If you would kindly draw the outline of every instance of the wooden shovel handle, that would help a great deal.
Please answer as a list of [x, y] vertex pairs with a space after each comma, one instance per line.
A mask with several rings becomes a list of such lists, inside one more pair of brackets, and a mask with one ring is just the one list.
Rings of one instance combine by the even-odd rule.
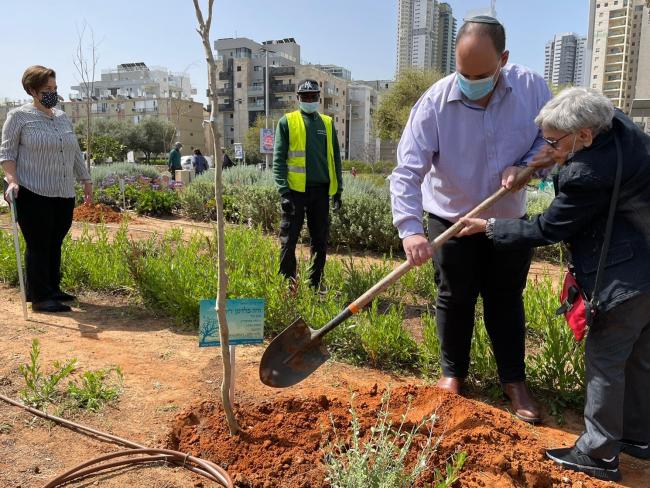
[[[364, 308], [369, 303], [379, 294], [402, 277], [406, 273], [411, 269], [412, 265], [406, 261], [377, 283], [352, 303], [348, 307], [353, 314]], [[502, 186], [501, 188], [469, 212], [464, 216], [470, 218], [478, 215], [489, 208], [506, 194], [511, 191]], [[444, 243], [459, 233], [465, 227], [463, 223], [458, 221], [437, 237], [432, 243], [433, 251], [437, 250]], [[517, 175], [514, 184], [515, 187], [527, 181], [537, 169], [532, 167], [527, 167]]]

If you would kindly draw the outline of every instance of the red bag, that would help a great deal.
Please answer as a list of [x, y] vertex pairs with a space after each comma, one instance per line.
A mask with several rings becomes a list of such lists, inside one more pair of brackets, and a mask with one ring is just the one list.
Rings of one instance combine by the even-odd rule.
[[576, 280], [572, 269], [569, 269], [566, 273], [563, 286], [560, 297], [561, 305], [555, 314], [559, 315], [563, 314], [577, 341], [583, 340], [587, 327], [591, 325], [593, 316], [594, 315], [591, 302], [587, 300], [585, 294]]

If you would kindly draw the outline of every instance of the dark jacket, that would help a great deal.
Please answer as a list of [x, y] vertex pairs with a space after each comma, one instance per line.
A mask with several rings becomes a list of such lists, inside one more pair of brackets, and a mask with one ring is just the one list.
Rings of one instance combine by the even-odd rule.
[[198, 175], [203, 173], [203, 172], [208, 170], [208, 163], [206, 159], [203, 155], [196, 155], [196, 154], [192, 156], [192, 164], [196, 174]]
[[598, 299], [601, 311], [605, 311], [642, 292], [650, 291], [650, 137], [642, 132], [632, 121], [620, 112], [616, 110], [612, 129], [597, 136], [591, 146], [578, 152], [559, 172], [556, 189], [557, 194], [546, 212], [527, 221], [506, 219], [494, 222], [494, 244], [502, 248], [533, 247], [565, 241], [569, 247], [578, 282], [590, 297], [593, 290], [596, 272], [603, 242], [608, 210], [616, 174], [616, 150], [614, 134], [618, 135], [622, 148], [623, 171], [620, 192], [607, 259]]
[[181, 155], [179, 149], [174, 148], [169, 152], [168, 163], [168, 168], [171, 170], [182, 170], [181, 159]]

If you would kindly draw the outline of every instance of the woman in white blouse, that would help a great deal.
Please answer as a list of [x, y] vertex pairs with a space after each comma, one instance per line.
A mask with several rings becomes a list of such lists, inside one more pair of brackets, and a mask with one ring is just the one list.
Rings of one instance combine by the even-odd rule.
[[44, 312], [69, 312], [71, 307], [61, 302], [72, 301], [75, 297], [62, 291], [60, 285], [61, 245], [71, 226], [75, 200], [75, 182], [83, 182], [86, 203], [92, 202], [92, 183], [70, 121], [64, 112], [54, 108], [58, 101], [55, 70], [40, 66], [31, 66], [23, 74], [22, 85], [34, 101], [9, 112], [3, 128], [0, 149], [0, 160], [8, 186], [5, 197], [12, 191], [15, 198], [18, 222], [26, 243], [25, 260], [26, 267], [27, 299], [32, 302], [32, 310]]

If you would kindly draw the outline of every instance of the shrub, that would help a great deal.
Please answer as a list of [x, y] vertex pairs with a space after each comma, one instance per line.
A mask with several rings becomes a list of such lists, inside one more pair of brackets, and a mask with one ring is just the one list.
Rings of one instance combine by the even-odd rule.
[[171, 215], [173, 210], [177, 208], [179, 204], [179, 199], [177, 193], [172, 190], [156, 190], [148, 188], [143, 188], [139, 193], [137, 202], [135, 208], [138, 214], [158, 216], [161, 215]]
[[[392, 415], [389, 411], [390, 393], [386, 393], [382, 399], [382, 404], [374, 424], [367, 429], [362, 425], [353, 403], [354, 394], [352, 398], [350, 412], [352, 417], [349, 432], [344, 434], [339, 433], [333, 419], [331, 421], [334, 428], [334, 440], [326, 447], [325, 462], [327, 470], [327, 480], [332, 488], [408, 488], [416, 485], [428, 468], [440, 440], [434, 440], [433, 431], [437, 418], [434, 414], [407, 429], [408, 408], [397, 425], [393, 424]], [[462, 461], [448, 479], [450, 484], [437, 486], [450, 486], [455, 481], [462, 466]], [[411, 459], [410, 450], [415, 450], [415, 460], [408, 465]], [[422, 443], [420, 438], [423, 430], [426, 432]], [[366, 439], [365, 432], [370, 432]]]
[[359, 332], [362, 344], [368, 355], [371, 364], [375, 367], [380, 367], [386, 370], [412, 368], [417, 352], [417, 345], [411, 336], [403, 327], [403, 309], [390, 305], [386, 311], [380, 311], [377, 301], [374, 301], [370, 309], [364, 312], [360, 317]]
[[99, 187], [105, 179], [111, 177], [115, 178], [126, 177], [134, 177], [143, 176], [154, 179], [160, 176], [159, 172], [153, 168], [148, 166], [135, 163], [115, 163], [113, 164], [107, 164], [93, 167], [91, 173], [93, 180], [94, 186]]
[[427, 377], [434, 377], [438, 375], [440, 371], [440, 343], [438, 338], [435, 317], [427, 313], [421, 316], [423, 327], [423, 340], [418, 346], [419, 351], [418, 358], [418, 366], [421, 373]]
[[76, 240], [72, 240], [69, 236], [65, 238], [62, 248], [62, 285], [65, 289], [74, 290], [81, 290], [86, 289], [102, 291], [114, 291], [133, 288], [134, 283], [128, 268], [128, 239], [127, 224], [123, 224], [112, 240], [105, 226], [99, 225], [91, 232], [88, 226], [84, 227], [82, 233]]

